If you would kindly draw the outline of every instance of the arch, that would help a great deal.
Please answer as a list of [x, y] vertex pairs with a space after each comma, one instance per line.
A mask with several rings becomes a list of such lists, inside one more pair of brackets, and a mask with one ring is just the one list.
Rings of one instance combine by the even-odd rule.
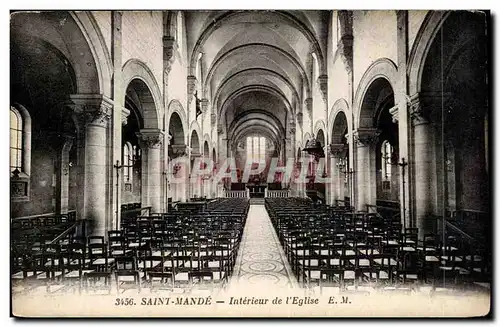
[[346, 129], [348, 129], [348, 122], [347, 117], [344, 111], [342, 110], [338, 110], [332, 123], [331, 140], [332, 144], [342, 144], [346, 142], [346, 140], [344, 136], [345, 134]]
[[211, 158], [214, 163], [218, 162], [217, 161], [216, 150], [215, 146], [212, 150], [212, 156]]
[[[314, 131], [313, 133], [317, 138], [318, 133], [320, 130], [323, 131], [323, 135], [325, 136], [325, 140], [323, 141], [326, 141], [326, 129], [325, 122], [321, 119], [320, 119], [316, 121], [313, 131]], [[324, 145], [325, 145], [325, 143], [321, 144]]]
[[303, 80], [305, 81], [304, 85], [306, 89], [306, 93], [309, 98], [310, 94], [310, 82], [307, 74], [304, 68], [298, 60], [293, 56], [289, 53], [280, 48], [273, 45], [262, 43], [246, 43], [233, 48], [222, 54], [216, 57], [208, 71], [206, 78], [204, 82], [203, 90], [207, 90], [208, 84], [216, 70], [218, 68], [225, 58], [229, 57], [232, 54], [237, 51], [247, 47], [256, 47], [254, 46], [269, 48], [281, 54], [291, 61], [294, 65], [299, 71]]
[[435, 37], [437, 32], [439, 31], [443, 23], [450, 13], [445, 11], [429, 11], [424, 19], [418, 32], [409, 55], [407, 67], [408, 67], [408, 73], [409, 79], [408, 84], [409, 94], [412, 95], [420, 91], [423, 71], [428, 53]]
[[348, 101], [343, 98], [339, 98], [341, 99], [336, 100], [332, 107], [330, 111], [329, 110], [328, 126], [330, 126], [330, 130], [331, 130], [335, 119], [339, 112], [343, 112], [346, 117], [348, 117], [347, 113], [349, 112], [349, 106]]
[[152, 72], [145, 63], [137, 59], [130, 59], [122, 66], [122, 76], [123, 84], [126, 89], [133, 80], [140, 80], [147, 88], [152, 99], [145, 99], [148, 104], [146, 108], [143, 108], [144, 128], [152, 128], [159, 129], [163, 126], [160, 120], [161, 114], [163, 112], [162, 97], [158, 84]]
[[[240, 11], [230, 11], [222, 14], [215, 19], [211, 20], [209, 24], [203, 28], [203, 30], [200, 34], [199, 38], [197, 39], [190, 56], [190, 66], [189, 64], [190, 75], [193, 75], [197, 56], [197, 54], [203, 46], [206, 41], [211, 34], [224, 23], [224, 21], [238, 15], [246, 14], [248, 12]], [[301, 31], [308, 41], [312, 44], [312, 48], [318, 53], [320, 64], [320, 69], [322, 73], [326, 73], [326, 66], [320, 44], [319, 43], [314, 34], [309, 27], [292, 14], [284, 11], [267, 11], [266, 14], [274, 14], [284, 18], [287, 23]]]
[[193, 132], [196, 131], [196, 133], [198, 140], [198, 153], [201, 153], [201, 149], [202, 141], [203, 141], [201, 138], [203, 135], [201, 131], [201, 128], [199, 124], [195, 119], [191, 124], [190, 126], [189, 133], [190, 137], [189, 144], [192, 149], [192, 145], [191, 144]]
[[238, 71], [230, 76], [226, 77], [220, 84], [214, 97], [213, 103], [217, 103], [224, 87], [231, 79], [241, 74], [257, 71], [269, 74], [275, 76], [283, 82], [289, 87], [296, 99], [300, 99], [298, 92], [290, 81], [282, 75], [272, 70], [264, 68], [254, 67], [256, 68], [250, 68]]
[[110, 97], [112, 93], [111, 88], [112, 83], [111, 83], [113, 71], [113, 66], [110, 53], [107, 48], [106, 42], [98, 25], [92, 13], [87, 11], [70, 11], [71, 16], [80, 29], [89, 46], [91, 52], [94, 58], [99, 79], [99, 87], [100, 93]]
[[312, 139], [311, 138], [311, 134], [310, 136], [309, 132], [306, 132], [303, 136], [302, 144], [303, 142], [303, 144], [307, 144], [308, 140]]
[[323, 129], [320, 128], [315, 135], [316, 135], [316, 140], [320, 142], [321, 146], [325, 147], [326, 137]]
[[370, 65], [363, 75], [359, 83], [354, 100], [354, 120], [355, 128], [357, 128], [367, 124], [366, 122], [361, 122], [364, 113], [362, 104], [364, 103], [367, 92], [369, 89], [377, 79], [385, 79], [394, 91], [397, 80], [397, 67], [390, 59], [384, 58], [380, 58]]
[[257, 91], [261, 91], [269, 94], [274, 95], [283, 100], [287, 109], [289, 115], [292, 115], [294, 112], [293, 108], [288, 100], [284, 94], [280, 91], [272, 87], [264, 85], [248, 85], [238, 89], [225, 99], [222, 105], [218, 111], [218, 114], [221, 116], [225, 114], [228, 103], [239, 96], [250, 92]]
[[210, 148], [211, 141], [210, 141], [211, 139], [209, 134], [207, 133], [205, 133], [203, 137], [203, 141], [208, 143], [208, 144]]
[[105, 85], [105, 76], [99, 73], [100, 65], [106, 66], [106, 63], [99, 61], [93, 47], [99, 48], [99, 42], [90, 43], [91, 39], [87, 33], [93, 29], [90, 22], [84, 26], [81, 20], [70, 11], [46, 11], [42, 12], [17, 12], [11, 15], [11, 43], [13, 44], [27, 36], [32, 38], [41, 40], [55, 48], [64, 56], [74, 72], [76, 85], [76, 93], [85, 94], [105, 94], [106, 86], [109, 94], [110, 86]]
[[250, 120], [263, 120], [273, 125], [280, 134], [284, 137], [285, 135], [285, 129], [282, 125], [279, 119], [273, 114], [265, 110], [259, 109], [251, 109], [253, 110], [248, 110], [240, 114], [235, 117], [228, 128], [228, 135], [232, 135], [234, 131], [240, 127], [240, 125]]
[[170, 145], [185, 145], [186, 143], [185, 127], [183, 121], [181, 117], [178, 113], [177, 111], [173, 111], [170, 116], [168, 120], [168, 134], [173, 138], [173, 142], [171, 139], [170, 141]]
[[209, 145], [208, 141], [205, 140], [203, 143], [203, 154], [204, 156], [208, 156], [208, 157], [210, 156], [210, 152]]
[[172, 100], [171, 100], [168, 106], [168, 113], [169, 113], [167, 121], [165, 122], [165, 126], [169, 126], [167, 127], [170, 128], [170, 122], [175, 113], [179, 120], [181, 124], [181, 127], [183, 131], [183, 143], [181, 144], [187, 144], [186, 136], [184, 131], [188, 130], [187, 126], [187, 121], [186, 114], [182, 105], [178, 100], [174, 99]]
[[[368, 128], [378, 126], [380, 123], [382, 113], [389, 114], [388, 104], [392, 107], [395, 103], [394, 90], [388, 80], [382, 77], [378, 77], [370, 84], [366, 92], [359, 109], [358, 128]], [[386, 107], [385, 111], [381, 110]]]
[[201, 154], [200, 144], [200, 140], [198, 132], [197, 133], [196, 129], [193, 129], [191, 132], [189, 145], [191, 149], [191, 153], [194, 154]]

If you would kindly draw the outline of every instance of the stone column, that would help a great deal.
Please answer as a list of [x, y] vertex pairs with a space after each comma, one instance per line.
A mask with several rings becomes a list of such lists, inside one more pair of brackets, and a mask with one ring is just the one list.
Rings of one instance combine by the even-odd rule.
[[122, 55], [123, 46], [122, 39], [122, 12], [118, 11], [112, 11], [111, 20], [111, 51], [113, 72], [112, 86], [111, 90], [114, 101], [114, 105], [110, 121], [110, 127], [108, 131], [108, 146], [110, 147], [108, 155], [108, 170], [110, 175], [108, 187], [108, 216], [112, 216], [107, 227], [110, 229], [120, 229], [122, 192], [123, 179], [117, 177], [115, 165], [118, 162], [123, 165], [122, 158], [123, 145], [122, 140], [122, 125], [126, 125], [127, 117], [130, 113], [128, 109], [124, 108], [125, 102], [125, 87], [122, 76], [122, 66], [123, 68]]
[[396, 10], [397, 20], [397, 42], [396, 40], [398, 76], [394, 86], [394, 98], [396, 105], [390, 112], [394, 122], [398, 122], [398, 159], [399, 165], [391, 168], [397, 168], [397, 176], [393, 175], [393, 178], [398, 178], [398, 182], [399, 199], [401, 211], [401, 217], [406, 219], [406, 227], [410, 226], [410, 220], [412, 209], [412, 202], [409, 200], [414, 196], [411, 191], [409, 180], [410, 180], [410, 170], [408, 165], [401, 165], [403, 162], [408, 163], [410, 156], [410, 149], [409, 140], [411, 131], [408, 110], [408, 100], [407, 91], [408, 87], [407, 70], [407, 65], [409, 52], [408, 31], [409, 27], [407, 10]]
[[414, 180], [414, 214], [417, 228], [419, 229], [419, 239], [422, 239], [427, 229], [427, 220], [429, 216], [433, 211], [432, 198], [434, 197], [432, 187], [433, 179], [433, 175], [432, 171], [433, 167], [433, 150], [432, 127], [428, 119], [424, 114], [421, 101], [418, 94], [412, 97], [410, 112], [413, 128], [413, 138], [414, 158], [413, 162]]
[[106, 203], [107, 160], [106, 156], [107, 150], [106, 136], [113, 107], [113, 102], [109, 99], [102, 95], [82, 94], [70, 95], [70, 105], [73, 109], [78, 120], [78, 157], [79, 185], [83, 185], [83, 194], [78, 197], [77, 210], [77, 215], [78, 219], [87, 219], [87, 231], [89, 235], [105, 236], [107, 231], [108, 220], [112, 218], [106, 215]]
[[354, 133], [354, 141], [357, 146], [356, 180], [357, 194], [357, 200], [355, 204], [355, 209], [359, 211], [367, 211], [366, 204], [376, 204], [376, 153], [375, 148], [380, 132], [374, 128], [358, 128]]
[[161, 212], [161, 202], [162, 198], [161, 185], [162, 174], [161, 147], [164, 136], [162, 131], [158, 129], [142, 129], [137, 134], [142, 152], [142, 174], [141, 197], [141, 205], [144, 207], [151, 206], [151, 213]]

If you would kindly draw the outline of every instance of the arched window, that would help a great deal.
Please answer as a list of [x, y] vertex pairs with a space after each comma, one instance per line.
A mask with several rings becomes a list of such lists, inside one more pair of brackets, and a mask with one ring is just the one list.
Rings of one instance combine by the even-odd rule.
[[24, 201], [29, 200], [31, 161], [31, 119], [28, 110], [20, 105], [17, 104], [10, 107], [10, 161], [11, 183], [11, 200], [16, 201]]
[[23, 170], [23, 120], [21, 115], [17, 109], [11, 106], [10, 111], [10, 166], [11, 172], [14, 172], [17, 168], [17, 172], [22, 172]]
[[252, 137], [247, 137], [246, 147], [247, 151], [247, 160], [252, 160], [253, 162], [253, 141]]
[[260, 161], [264, 161], [265, 160], [265, 156], [266, 144], [265, 139], [264, 137], [260, 137], [259, 140], [259, 157]]
[[134, 154], [132, 145], [128, 142], [123, 146], [123, 174], [124, 182], [128, 184], [133, 182], [132, 181], [132, 176], [133, 156]]
[[319, 76], [319, 65], [316, 53], [312, 53], [313, 63], [313, 74], [312, 78], [313, 84], [314, 86], [314, 83]]
[[246, 145], [247, 149], [247, 158], [252, 162], [263, 162], [265, 159], [266, 145], [266, 141], [265, 137], [252, 136], [248, 136], [247, 139]]
[[200, 97], [203, 95], [201, 94], [202, 88], [202, 59], [203, 53], [199, 53], [198, 56], [196, 67], [196, 73], [197, 85], [197, 89], [198, 97]]
[[382, 160], [381, 164], [382, 174], [382, 179], [385, 181], [391, 180], [392, 168], [392, 164], [393, 148], [390, 143], [387, 140], [382, 143], [381, 150], [381, 156]]
[[180, 55], [181, 53], [181, 56], [183, 52], [182, 48], [183, 50], [183, 19], [181, 11], [180, 10], [177, 14], [176, 21], [176, 39]]

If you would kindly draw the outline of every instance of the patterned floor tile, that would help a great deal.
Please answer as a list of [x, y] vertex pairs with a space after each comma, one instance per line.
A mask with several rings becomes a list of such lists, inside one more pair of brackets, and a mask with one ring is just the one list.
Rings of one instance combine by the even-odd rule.
[[299, 287], [297, 282], [286, 259], [276, 234], [264, 205], [251, 205], [249, 210], [241, 247], [239, 251], [234, 274], [231, 285], [236, 287], [242, 284], [246, 284], [264, 286], [268, 284], [281, 287], [287, 289]]

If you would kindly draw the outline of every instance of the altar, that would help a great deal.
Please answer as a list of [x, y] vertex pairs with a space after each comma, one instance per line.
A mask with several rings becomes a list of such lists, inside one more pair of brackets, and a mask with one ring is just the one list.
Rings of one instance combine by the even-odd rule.
[[265, 193], [267, 188], [267, 184], [247, 184], [246, 186], [248, 189], [250, 198], [263, 198], [265, 197]]

